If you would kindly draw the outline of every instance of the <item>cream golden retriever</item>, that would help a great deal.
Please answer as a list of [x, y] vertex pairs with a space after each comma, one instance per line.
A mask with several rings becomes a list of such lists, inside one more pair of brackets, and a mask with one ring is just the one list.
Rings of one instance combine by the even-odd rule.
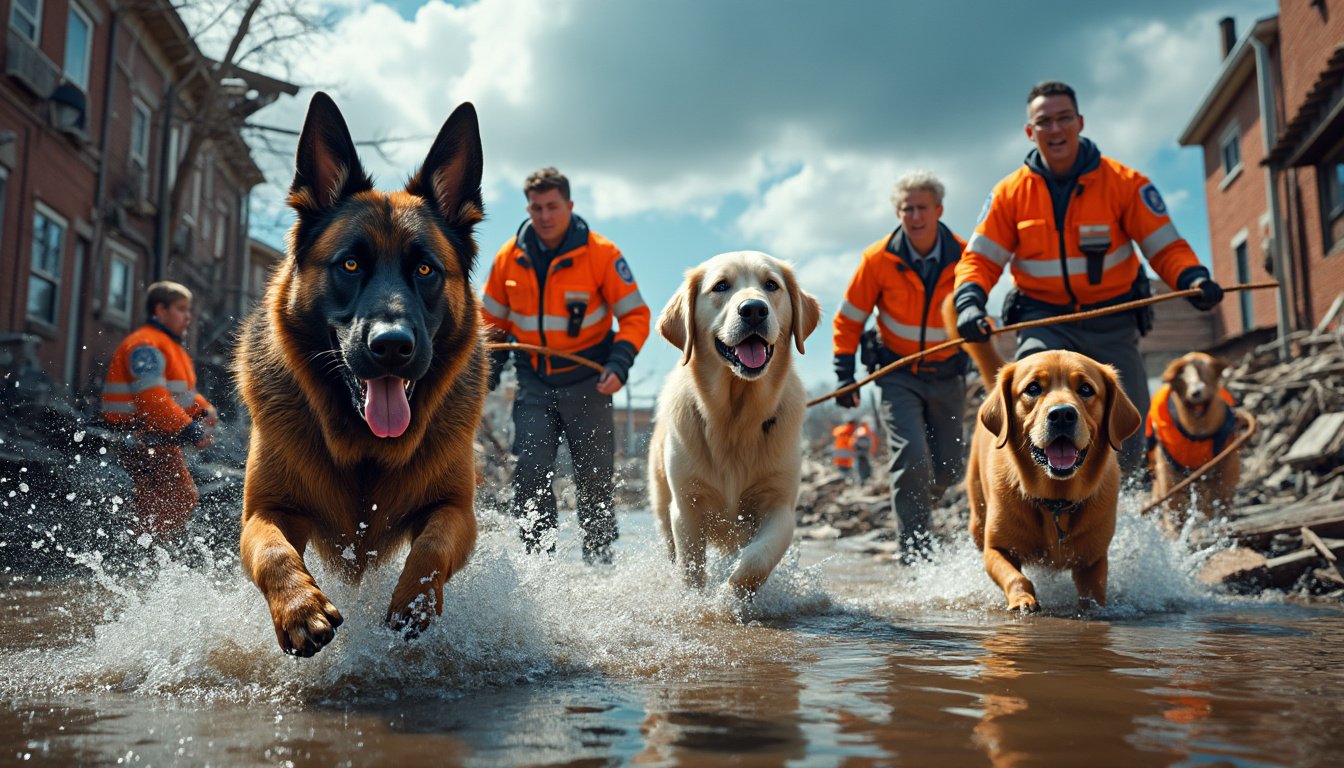
[[802, 354], [804, 339], [816, 328], [821, 313], [817, 299], [799, 289], [788, 265], [757, 251], [723, 253], [689, 271], [682, 286], [664, 309], [657, 324], [662, 335], [682, 351], [681, 365], [668, 376], [659, 399], [649, 459], [650, 500], [670, 554], [690, 586], [704, 586], [707, 543], [739, 557], [728, 581], [739, 595], [751, 595], [764, 583], [791, 543], [800, 475], [800, 437], [805, 407], [805, 391], [792, 365], [791, 341]]

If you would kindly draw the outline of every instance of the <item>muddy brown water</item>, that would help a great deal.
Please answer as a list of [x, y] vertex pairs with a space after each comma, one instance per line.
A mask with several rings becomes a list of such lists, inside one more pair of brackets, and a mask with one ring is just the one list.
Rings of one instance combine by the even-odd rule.
[[[1028, 618], [1008, 614], [968, 542], [951, 543], [930, 564], [906, 569], [861, 553], [847, 542], [800, 542], [752, 605], [743, 607], [722, 590], [686, 591], [664, 561], [646, 512], [624, 514], [616, 567], [591, 571], [577, 561], [571, 522], [562, 529], [560, 556], [553, 562], [524, 556], [508, 527], [488, 521], [471, 564], [450, 582], [443, 616], [425, 636], [408, 643], [378, 625], [396, 573], [377, 573], [357, 589], [316, 574], [348, 619], [332, 645], [310, 660], [280, 654], [261, 598], [228, 556], [169, 554], [147, 547], [128, 566], [85, 555], [77, 574], [54, 579], [12, 575], [0, 588], [0, 765], [715, 765], [1190, 765], [1336, 765], [1344, 748], [1344, 609], [1210, 592], [1192, 578], [1201, 556], [1167, 542], [1146, 522], [1125, 516], [1112, 548], [1111, 606], [1087, 616], [1074, 615], [1070, 580], [1034, 572], [1046, 611]], [[721, 584], [729, 564], [720, 562], [710, 583]]]

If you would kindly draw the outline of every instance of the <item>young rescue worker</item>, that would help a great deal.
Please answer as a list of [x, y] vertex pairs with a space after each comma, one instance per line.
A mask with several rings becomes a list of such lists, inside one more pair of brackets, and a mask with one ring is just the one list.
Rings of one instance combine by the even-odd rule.
[[190, 516], [200, 498], [179, 446], [208, 447], [213, 442], [212, 431], [217, 416], [215, 408], [197, 391], [193, 361], [181, 342], [192, 317], [192, 293], [183, 285], [165, 281], [149, 285], [146, 298], [147, 322], [127, 336], [115, 351], [107, 373], [102, 402], [104, 417], [111, 425], [131, 433], [121, 452], [121, 461], [134, 482], [135, 529], [161, 541], [179, 538], [185, 531]]
[[851, 417], [832, 429], [833, 442], [832, 451], [832, 458], [834, 465], [847, 484], [851, 482], [854, 464], [854, 458], [853, 437], [858, 428], [858, 424], [855, 418]]
[[[513, 408], [516, 462], [513, 510], [520, 522], [522, 539], [530, 553], [543, 549], [543, 536], [557, 527], [557, 503], [550, 483], [562, 434], [573, 460], [584, 561], [611, 562], [610, 549], [618, 534], [613, 500], [614, 450], [612, 395], [624, 385], [630, 368], [649, 332], [650, 314], [626, 260], [612, 242], [590, 230], [585, 220], [573, 214], [569, 180], [550, 166], [530, 174], [524, 185], [529, 217], [496, 255], [483, 295], [483, 318], [494, 339], [511, 337], [520, 342], [560, 350], [592, 360], [605, 367], [602, 374], [563, 358], [518, 351], [514, 355], [519, 390]], [[495, 354], [489, 384], [494, 390], [507, 355]]]
[[[940, 221], [945, 187], [931, 172], [917, 171], [898, 179], [891, 197], [899, 223], [894, 231], [866, 248], [833, 322], [834, 369], [841, 386], [855, 382], [855, 357], [867, 319], [875, 307], [878, 311], [875, 368], [948, 340], [939, 309], [953, 287], [954, 269], [966, 244]], [[961, 473], [963, 461], [962, 427], [965, 393], [964, 377], [968, 358], [958, 347], [932, 354], [876, 380], [881, 396], [880, 416], [888, 442], [892, 515], [899, 534], [903, 559], [913, 557], [927, 542], [932, 506]], [[858, 389], [837, 398], [839, 406], [856, 409], [860, 401]]]
[[[1146, 176], [1102, 154], [1090, 140], [1079, 137], [1084, 125], [1073, 89], [1064, 83], [1046, 80], [1028, 93], [1026, 135], [1035, 146], [1026, 156], [1025, 165], [999, 182], [987, 199], [964, 256], [956, 270], [955, 302], [959, 334], [972, 342], [988, 339], [985, 300], [1010, 260], [1016, 289], [1004, 303], [1003, 322], [1009, 324], [1099, 308], [1148, 296], [1148, 280], [1134, 249], [1135, 242], [1160, 279], [1179, 290], [1198, 288], [1202, 293], [1189, 299], [1197, 309], [1208, 311], [1220, 302], [1224, 293], [1173, 225], [1162, 197]], [[1050, 348], [1074, 351], [1118, 368], [1126, 393], [1143, 414], [1149, 407], [1147, 377], [1138, 348], [1139, 339], [1151, 325], [1151, 311], [1144, 309], [1082, 321], [1023, 330], [1018, 333], [1016, 359]], [[1119, 457], [1126, 472], [1140, 466], [1144, 438], [1137, 434], [1126, 441]]]

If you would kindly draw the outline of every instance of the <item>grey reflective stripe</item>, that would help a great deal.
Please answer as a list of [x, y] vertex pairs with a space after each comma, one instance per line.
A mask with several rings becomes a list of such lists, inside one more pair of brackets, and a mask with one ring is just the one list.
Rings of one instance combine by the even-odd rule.
[[620, 318], [632, 311], [647, 306], [638, 289], [636, 289], [625, 297], [614, 304], [613, 311], [616, 317]]
[[186, 381], [180, 380], [168, 380], [165, 387], [171, 392], [180, 393], [189, 391], [187, 385]]
[[861, 324], [865, 323], [869, 315], [846, 300], [841, 303], [839, 310], [839, 314], [844, 316], [849, 319]]
[[[1063, 276], [1058, 259], [1019, 259], [1014, 261], [1013, 270], [1032, 277], [1043, 278], [1059, 278]], [[1103, 264], [1103, 272], [1123, 263], [1133, 256], [1133, 247], [1131, 243], [1125, 244], [1106, 255]], [[1066, 260], [1070, 275], [1086, 275], [1086, 257], [1071, 257]]]
[[156, 387], [166, 387], [168, 383], [166, 379], [162, 376], [138, 380], [129, 385], [131, 392], [137, 394], [149, 389]]
[[[567, 316], [547, 315], [543, 318], [542, 329], [546, 331], [564, 331], [568, 329], [569, 320]], [[594, 311], [589, 313], [584, 319], [581, 327], [586, 328], [607, 318], [608, 314], [606, 304], [598, 305]]]
[[196, 394], [194, 390], [190, 390], [182, 393], [175, 394], [173, 398], [176, 403], [185, 409], [194, 404]]
[[502, 321], [507, 321], [510, 315], [509, 308], [494, 299], [487, 294], [482, 296], [482, 305], [486, 312], [492, 316]]
[[103, 412], [107, 413], [126, 414], [134, 414], [134, 404], [127, 402], [113, 402], [103, 402]]
[[537, 332], [540, 328], [537, 315], [528, 315], [512, 312], [507, 315], [507, 320], [513, 324], [518, 330]]
[[1001, 266], [1007, 263], [1012, 256], [1011, 252], [983, 234], [976, 232], [971, 237], [965, 249], [967, 253], [973, 252], [985, 256]]
[[848, 449], [834, 449], [834, 458], [853, 458], [853, 452]]
[[104, 394], [131, 394], [132, 392], [130, 385], [122, 383], [106, 383], [104, 386]]
[[1182, 239], [1172, 222], [1168, 222], [1144, 238], [1139, 245], [1144, 256], [1150, 259], [1166, 247]]
[[[921, 327], [899, 323], [879, 312], [879, 318], [883, 326], [894, 335], [907, 340], [916, 342], [920, 341]], [[947, 341], [946, 330], [930, 326], [925, 329], [924, 337], [925, 341]]]

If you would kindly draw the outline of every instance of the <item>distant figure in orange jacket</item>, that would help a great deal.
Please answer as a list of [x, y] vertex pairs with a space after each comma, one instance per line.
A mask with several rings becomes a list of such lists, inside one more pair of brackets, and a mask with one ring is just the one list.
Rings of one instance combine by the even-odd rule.
[[[1148, 280], [1134, 245], [1161, 279], [1176, 290], [1200, 289], [1189, 301], [1200, 310], [1209, 311], [1222, 300], [1223, 291], [1177, 231], [1160, 194], [1146, 176], [1106, 156], [1080, 132], [1085, 128], [1074, 90], [1062, 82], [1048, 81], [1037, 84], [1028, 94], [1025, 133], [1034, 146], [1019, 169], [1000, 181], [991, 192], [956, 272], [954, 297], [959, 335], [971, 342], [988, 340], [986, 300], [1005, 268], [1010, 266], [1016, 288], [1004, 302], [1003, 321], [1008, 325], [1101, 308], [1148, 296]], [[1078, 321], [1024, 329], [1017, 334], [1016, 360], [1044, 350], [1060, 349], [1083, 354], [1118, 369], [1124, 390], [1142, 414], [1150, 406], [1147, 375], [1138, 347], [1151, 322], [1151, 311], [1143, 309]], [[1138, 434], [1125, 441], [1119, 459], [1126, 472], [1141, 465], [1143, 438]]]
[[103, 393], [103, 414], [112, 426], [129, 431], [131, 438], [120, 456], [135, 485], [134, 508], [137, 532], [148, 533], [160, 541], [181, 537], [200, 498], [179, 446], [208, 447], [212, 442], [212, 428], [216, 420], [216, 410], [196, 389], [196, 377], [192, 360], [181, 340], [192, 319], [192, 292], [178, 283], [163, 281], [148, 286], [146, 308], [150, 319], [119, 344], [109, 367]]
[[832, 429], [833, 442], [832, 453], [833, 463], [847, 484], [852, 481], [854, 464], [854, 435], [858, 429], [857, 419], [851, 417], [846, 421], [838, 425]]

